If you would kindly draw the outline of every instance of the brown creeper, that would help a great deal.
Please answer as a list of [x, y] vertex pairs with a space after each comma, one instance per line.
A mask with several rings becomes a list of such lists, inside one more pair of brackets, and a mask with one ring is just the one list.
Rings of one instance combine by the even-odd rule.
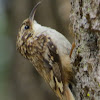
[[71, 66], [70, 61], [69, 53], [71, 49], [71, 45], [67, 39], [60, 33], [53, 29], [46, 27], [42, 26], [39, 24], [34, 20], [34, 16], [36, 11], [36, 9], [40, 3], [40, 1], [33, 9], [28, 19], [24, 20], [19, 30], [19, 32], [17, 38], [17, 49], [23, 56], [29, 60], [40, 74], [44, 79], [50, 86], [57, 96], [62, 100], [75, 100], [73, 95], [69, 87], [69, 83], [70, 85], [73, 81], [73, 74]]

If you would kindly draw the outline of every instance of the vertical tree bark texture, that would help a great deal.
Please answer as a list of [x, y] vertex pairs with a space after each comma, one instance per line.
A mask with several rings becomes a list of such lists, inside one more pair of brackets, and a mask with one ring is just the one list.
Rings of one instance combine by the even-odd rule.
[[74, 67], [75, 73], [75, 78], [77, 82], [76, 83], [75, 91], [76, 95], [76, 100], [100, 100], [100, 0], [71, 0], [72, 10], [71, 9], [71, 14], [70, 18], [73, 25], [73, 29], [75, 34], [75, 41], [76, 47], [73, 52], [72, 57], [73, 69]]

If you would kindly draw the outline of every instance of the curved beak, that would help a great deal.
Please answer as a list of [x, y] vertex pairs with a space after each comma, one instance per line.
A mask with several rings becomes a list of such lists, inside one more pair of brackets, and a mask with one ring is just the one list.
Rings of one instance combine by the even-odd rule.
[[31, 21], [35, 19], [34, 18], [36, 11], [38, 7], [41, 3], [41, 2], [42, 1], [38, 2], [32, 10], [30, 14], [29, 18]]

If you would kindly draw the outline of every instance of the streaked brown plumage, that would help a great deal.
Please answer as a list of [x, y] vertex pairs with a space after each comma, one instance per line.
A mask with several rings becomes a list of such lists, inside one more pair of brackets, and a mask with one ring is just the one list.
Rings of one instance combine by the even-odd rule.
[[24, 21], [23, 22], [19, 30], [19, 32], [17, 38], [17, 49], [23, 56], [29, 60], [40, 74], [50, 86], [57, 96], [62, 100], [75, 100], [71, 91], [69, 88], [69, 84], [72, 84], [73, 82], [73, 72], [71, 67], [69, 54], [71, 49], [71, 45], [67, 39], [62, 35], [58, 32], [53, 29], [42, 26], [35, 21], [34, 19], [34, 15], [37, 7], [40, 3], [38, 3], [34, 8], [31, 13], [29, 17], [29, 18]]

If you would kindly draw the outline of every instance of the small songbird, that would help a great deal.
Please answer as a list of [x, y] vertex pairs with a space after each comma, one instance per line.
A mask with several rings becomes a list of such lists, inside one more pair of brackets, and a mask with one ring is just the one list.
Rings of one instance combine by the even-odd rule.
[[23, 22], [19, 30], [19, 32], [17, 38], [17, 44], [16, 42], [17, 49], [22, 55], [23, 56], [29, 60], [33, 65], [39, 73], [50, 86], [55, 93], [60, 99], [61, 100], [75, 100], [74, 97], [74, 96], [69, 86], [71, 84], [73, 84], [73, 73], [70, 59], [69, 54], [70, 56], [71, 45], [69, 41], [60, 33], [53, 29], [46, 27], [42, 26], [35, 21], [34, 18], [36, 10], [38, 6], [41, 2], [39, 2], [33, 9], [31, 12], [30, 17], [23, 21]]

